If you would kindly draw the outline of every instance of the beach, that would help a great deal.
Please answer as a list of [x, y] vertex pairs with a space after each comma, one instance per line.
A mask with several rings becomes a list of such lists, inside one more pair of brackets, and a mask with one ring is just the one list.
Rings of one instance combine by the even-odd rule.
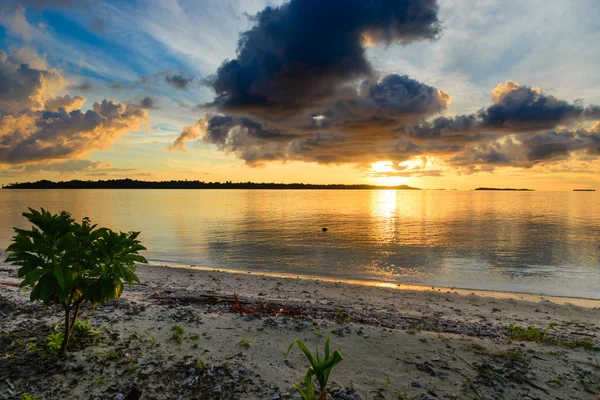
[[137, 271], [142, 283], [126, 289], [121, 299], [81, 312], [81, 320], [86, 320], [99, 332], [91, 339], [84, 338], [73, 344], [65, 360], [58, 360], [45, 352], [45, 339], [62, 320], [62, 309], [28, 302], [28, 294], [19, 289], [15, 267], [3, 263], [0, 274], [0, 398], [17, 398], [25, 392], [42, 398], [99, 399], [139, 398], [148, 399], [269, 399], [300, 398], [293, 385], [299, 383], [309, 364], [297, 347], [286, 357], [288, 346], [298, 338], [311, 349], [322, 345], [332, 332], [332, 348], [338, 348], [345, 359], [330, 373], [330, 395], [336, 399], [594, 399], [600, 395], [600, 301], [552, 298], [511, 293], [478, 292], [431, 287], [380, 286], [327, 280], [294, 278], [196, 268], [177, 268], [155, 265], [139, 265]]

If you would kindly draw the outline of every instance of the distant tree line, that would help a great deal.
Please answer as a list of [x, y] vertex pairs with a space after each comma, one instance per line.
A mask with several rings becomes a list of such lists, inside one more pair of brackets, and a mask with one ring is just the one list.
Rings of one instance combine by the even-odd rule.
[[231, 181], [221, 182], [210, 182], [186, 180], [156, 181], [144, 181], [128, 179], [117, 179], [113, 180], [106, 180], [90, 181], [76, 180], [55, 182], [47, 180], [42, 180], [35, 182], [12, 183], [2, 186], [3, 189], [333, 189], [346, 189], [357, 190], [380, 189], [413, 190], [421, 190], [419, 189], [405, 185], [393, 186], [381, 186], [362, 184], [351, 185], [337, 184], [274, 183], [238, 182], [236, 183]]
[[518, 188], [497, 188], [483, 187], [479, 187], [474, 190], [483, 191], [535, 191], [534, 189]]

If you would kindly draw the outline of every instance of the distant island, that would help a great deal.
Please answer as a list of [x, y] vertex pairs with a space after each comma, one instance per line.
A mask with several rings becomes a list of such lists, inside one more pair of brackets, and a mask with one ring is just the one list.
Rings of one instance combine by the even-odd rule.
[[534, 189], [516, 188], [495, 188], [483, 187], [479, 187], [474, 190], [479, 191], [535, 191]]
[[352, 185], [338, 184], [270, 183], [242, 182], [237, 182], [227, 181], [223, 183], [217, 182], [192, 181], [188, 180], [154, 181], [144, 181], [128, 179], [120, 179], [116, 180], [108, 180], [88, 181], [76, 180], [55, 182], [47, 180], [42, 180], [35, 182], [12, 183], [7, 185], [3, 185], [1, 189], [316, 189], [339, 190], [372, 190], [376, 189], [409, 190], [422, 190], [420, 189], [405, 185], [393, 186], [381, 186], [361, 184]]
[[595, 189], [573, 189], [573, 191], [579, 192], [577, 191], [588, 192], [594, 192], [597, 190]]

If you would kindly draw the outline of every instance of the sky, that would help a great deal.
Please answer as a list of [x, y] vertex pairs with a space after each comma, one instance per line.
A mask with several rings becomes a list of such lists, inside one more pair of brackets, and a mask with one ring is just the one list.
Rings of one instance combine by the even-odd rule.
[[143, 1], [71, 0], [10, 0], [0, 5], [0, 183], [40, 180], [113, 179], [291, 182], [395, 185], [466, 190], [480, 186], [533, 188], [539, 190], [567, 190], [600, 187], [600, 23], [600, 3], [596, 0], [438, 0], [287, 0], [147, 0]]

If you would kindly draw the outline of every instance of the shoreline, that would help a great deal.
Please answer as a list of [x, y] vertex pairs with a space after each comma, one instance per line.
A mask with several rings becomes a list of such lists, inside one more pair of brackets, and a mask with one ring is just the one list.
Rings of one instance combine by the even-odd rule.
[[589, 308], [600, 307], [600, 299], [574, 296], [559, 296], [544, 294], [538, 294], [531, 292], [523, 292], [487, 289], [477, 289], [462, 287], [418, 284], [386, 282], [387, 281], [351, 279], [312, 275], [296, 274], [281, 272], [268, 272], [260, 270], [248, 270], [205, 266], [190, 264], [192, 265], [169, 262], [155, 261], [157, 262], [150, 261], [146, 266], [153, 267], [161, 267], [187, 269], [191, 270], [220, 272], [230, 274], [237, 274], [291, 279], [316, 280], [333, 283], [342, 283], [350, 285], [355, 285], [373, 287], [387, 288], [399, 290], [430, 291], [451, 291], [458, 294], [465, 295], [473, 294], [488, 297], [508, 299], [518, 296], [521, 300], [525, 300], [533, 302], [537, 301], [548, 300], [558, 304], [566, 304], [570, 303]]
[[[296, 348], [286, 359], [285, 352], [292, 341], [299, 338], [311, 348], [322, 346], [329, 332], [333, 333], [332, 346], [340, 349], [345, 360], [331, 373], [331, 394], [335, 400], [382, 399], [544, 399], [596, 399], [600, 394], [600, 350], [600, 324], [600, 307], [588, 308], [570, 303], [558, 304], [546, 298], [529, 301], [518, 297], [500, 298], [442, 289], [415, 290], [263, 275], [149, 265], [138, 265], [137, 273], [143, 283], [126, 289], [121, 299], [92, 309], [86, 306], [81, 317], [98, 330], [97, 342], [76, 342], [66, 360], [56, 360], [45, 353], [45, 338], [61, 320], [60, 309], [29, 302], [26, 294], [20, 292], [14, 266], [2, 264], [0, 279], [0, 369], [13, 388], [0, 381], [0, 397], [12, 389], [16, 398], [25, 391], [43, 398], [114, 399], [140, 389], [148, 399], [208, 398], [215, 399], [294, 399], [297, 393], [293, 387], [306, 372], [307, 362]], [[510, 327], [534, 327], [552, 340], [534, 341], [516, 337]], [[245, 309], [258, 311], [242, 314], [231, 312], [235, 293]], [[175, 325], [184, 330], [179, 342], [172, 337]]]

